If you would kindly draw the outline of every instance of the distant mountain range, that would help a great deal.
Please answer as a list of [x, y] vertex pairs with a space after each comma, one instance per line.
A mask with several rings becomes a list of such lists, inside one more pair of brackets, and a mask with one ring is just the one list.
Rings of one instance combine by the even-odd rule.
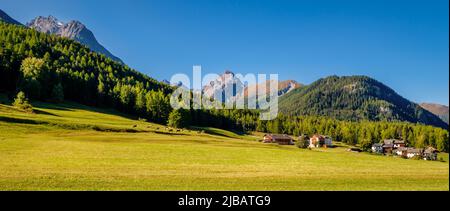
[[421, 103], [420, 106], [434, 114], [441, 118], [442, 120], [448, 124], [449, 122], [449, 107], [444, 105], [437, 104], [431, 103]]
[[[26, 26], [34, 29], [40, 32], [51, 34], [75, 40], [82, 44], [86, 45], [91, 50], [104, 55], [112, 59], [113, 60], [123, 64], [122, 60], [111, 53], [103, 46], [99, 43], [92, 32], [85, 25], [78, 21], [73, 20], [66, 23], [60, 21], [56, 18], [52, 16], [45, 17], [39, 16], [27, 23]], [[0, 20], [1, 20], [7, 23], [18, 25], [24, 25], [19, 22], [15, 20], [8, 15], [4, 11], [0, 10]]]
[[[211, 98], [222, 94], [223, 90], [229, 90], [231, 95], [234, 96], [230, 99], [226, 99], [233, 101], [244, 97], [255, 96], [256, 94], [261, 95], [260, 93], [269, 94], [270, 80], [257, 84], [250, 85], [246, 85], [241, 81], [238, 78], [234, 77], [236, 75], [231, 71], [227, 70], [224, 73], [214, 80], [209, 82], [209, 84], [205, 85], [202, 90], [204, 96]], [[285, 81], [279, 81], [277, 90], [278, 96], [282, 96], [287, 93], [301, 86], [300, 84], [293, 80], [287, 80]]]
[[406, 121], [414, 123], [421, 123], [444, 128], [448, 128], [448, 124], [443, 121], [437, 116], [418, 105], [406, 99], [399, 95], [393, 90], [380, 82], [365, 76], [347, 76], [345, 77], [331, 76], [319, 80], [307, 86], [303, 86], [288, 93], [280, 98], [279, 103], [279, 110], [286, 115], [311, 115], [326, 116], [338, 119], [355, 121], [364, 120], [381, 121], [379, 120], [396, 121]]

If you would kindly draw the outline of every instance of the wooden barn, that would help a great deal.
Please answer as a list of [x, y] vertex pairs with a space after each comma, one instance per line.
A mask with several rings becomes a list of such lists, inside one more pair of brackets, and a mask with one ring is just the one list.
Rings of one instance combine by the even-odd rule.
[[263, 142], [266, 143], [277, 143], [281, 145], [293, 145], [294, 143], [293, 139], [289, 136], [285, 134], [265, 134], [264, 137]]

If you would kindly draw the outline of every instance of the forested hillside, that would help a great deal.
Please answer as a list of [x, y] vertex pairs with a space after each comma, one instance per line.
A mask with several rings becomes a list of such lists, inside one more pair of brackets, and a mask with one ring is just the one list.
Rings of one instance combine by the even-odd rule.
[[[155, 80], [130, 68], [92, 51], [84, 46], [72, 40], [42, 33], [23, 27], [0, 23], [0, 90], [12, 96], [19, 90], [24, 91], [30, 99], [48, 101], [55, 100], [58, 91], [62, 91], [65, 99], [96, 106], [113, 107], [123, 111], [135, 114], [145, 110], [150, 106], [161, 110], [168, 109], [168, 99], [166, 95], [171, 91], [171, 87]], [[166, 121], [160, 118], [156, 115], [147, 115], [159, 122]], [[165, 107], [161, 108], [162, 102], [166, 102]]]
[[407, 100], [399, 95], [393, 90], [381, 83], [375, 80], [365, 76], [355, 76], [343, 77], [331, 76], [317, 81], [310, 85], [294, 90], [281, 98], [279, 104], [280, 111], [287, 115], [314, 115], [325, 116], [342, 120], [358, 121], [363, 120], [379, 121], [383, 120], [392, 121], [406, 121], [414, 123], [420, 123], [445, 128], [449, 126], [435, 115], [416, 104]]

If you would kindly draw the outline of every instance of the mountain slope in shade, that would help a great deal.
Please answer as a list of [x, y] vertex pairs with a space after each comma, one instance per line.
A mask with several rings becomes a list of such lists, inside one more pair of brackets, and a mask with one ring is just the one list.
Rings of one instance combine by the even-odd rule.
[[438, 116], [444, 121], [448, 124], [449, 122], [449, 107], [444, 105], [437, 104], [431, 103], [421, 103], [420, 106], [425, 109]]
[[67, 23], [64, 23], [52, 16], [46, 17], [39, 16], [27, 24], [27, 26], [36, 30], [40, 32], [57, 35], [63, 37], [75, 40], [85, 45], [95, 52], [103, 54], [108, 57], [118, 62], [123, 63], [119, 58], [115, 56], [111, 53], [104, 47], [98, 42], [94, 35], [85, 25], [78, 21], [71, 21]]
[[17, 21], [10, 17], [10, 16], [0, 9], [0, 21], [3, 21], [10, 24], [21, 25], [22, 25], [21, 23]]
[[311, 115], [326, 116], [338, 119], [355, 121], [364, 120], [381, 121], [379, 120], [396, 121], [406, 121], [414, 123], [420, 123], [445, 128], [449, 128], [447, 124], [435, 115], [416, 104], [398, 95], [395, 91], [383, 84], [371, 78], [364, 76], [348, 76], [344, 77], [333, 76], [321, 79], [309, 85], [298, 88], [281, 97], [279, 103], [279, 111], [287, 115]]

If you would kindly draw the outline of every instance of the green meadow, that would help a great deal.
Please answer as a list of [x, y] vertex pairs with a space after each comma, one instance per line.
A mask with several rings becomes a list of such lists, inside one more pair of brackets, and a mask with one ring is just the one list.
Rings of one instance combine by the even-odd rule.
[[144, 122], [111, 110], [99, 109], [72, 103], [57, 104], [35, 103], [35, 114], [30, 114], [21, 112], [8, 105], [0, 104], [0, 190], [445, 190], [449, 191], [449, 171], [448, 154], [440, 154], [444, 161], [435, 161], [409, 160], [393, 157], [379, 156], [366, 153], [354, 153], [346, 151], [348, 147], [338, 143], [338, 147], [330, 149], [299, 149], [294, 146], [283, 146], [258, 142], [261, 138], [260, 134], [244, 135], [212, 128], [193, 128], [178, 131], [165, 126]]

